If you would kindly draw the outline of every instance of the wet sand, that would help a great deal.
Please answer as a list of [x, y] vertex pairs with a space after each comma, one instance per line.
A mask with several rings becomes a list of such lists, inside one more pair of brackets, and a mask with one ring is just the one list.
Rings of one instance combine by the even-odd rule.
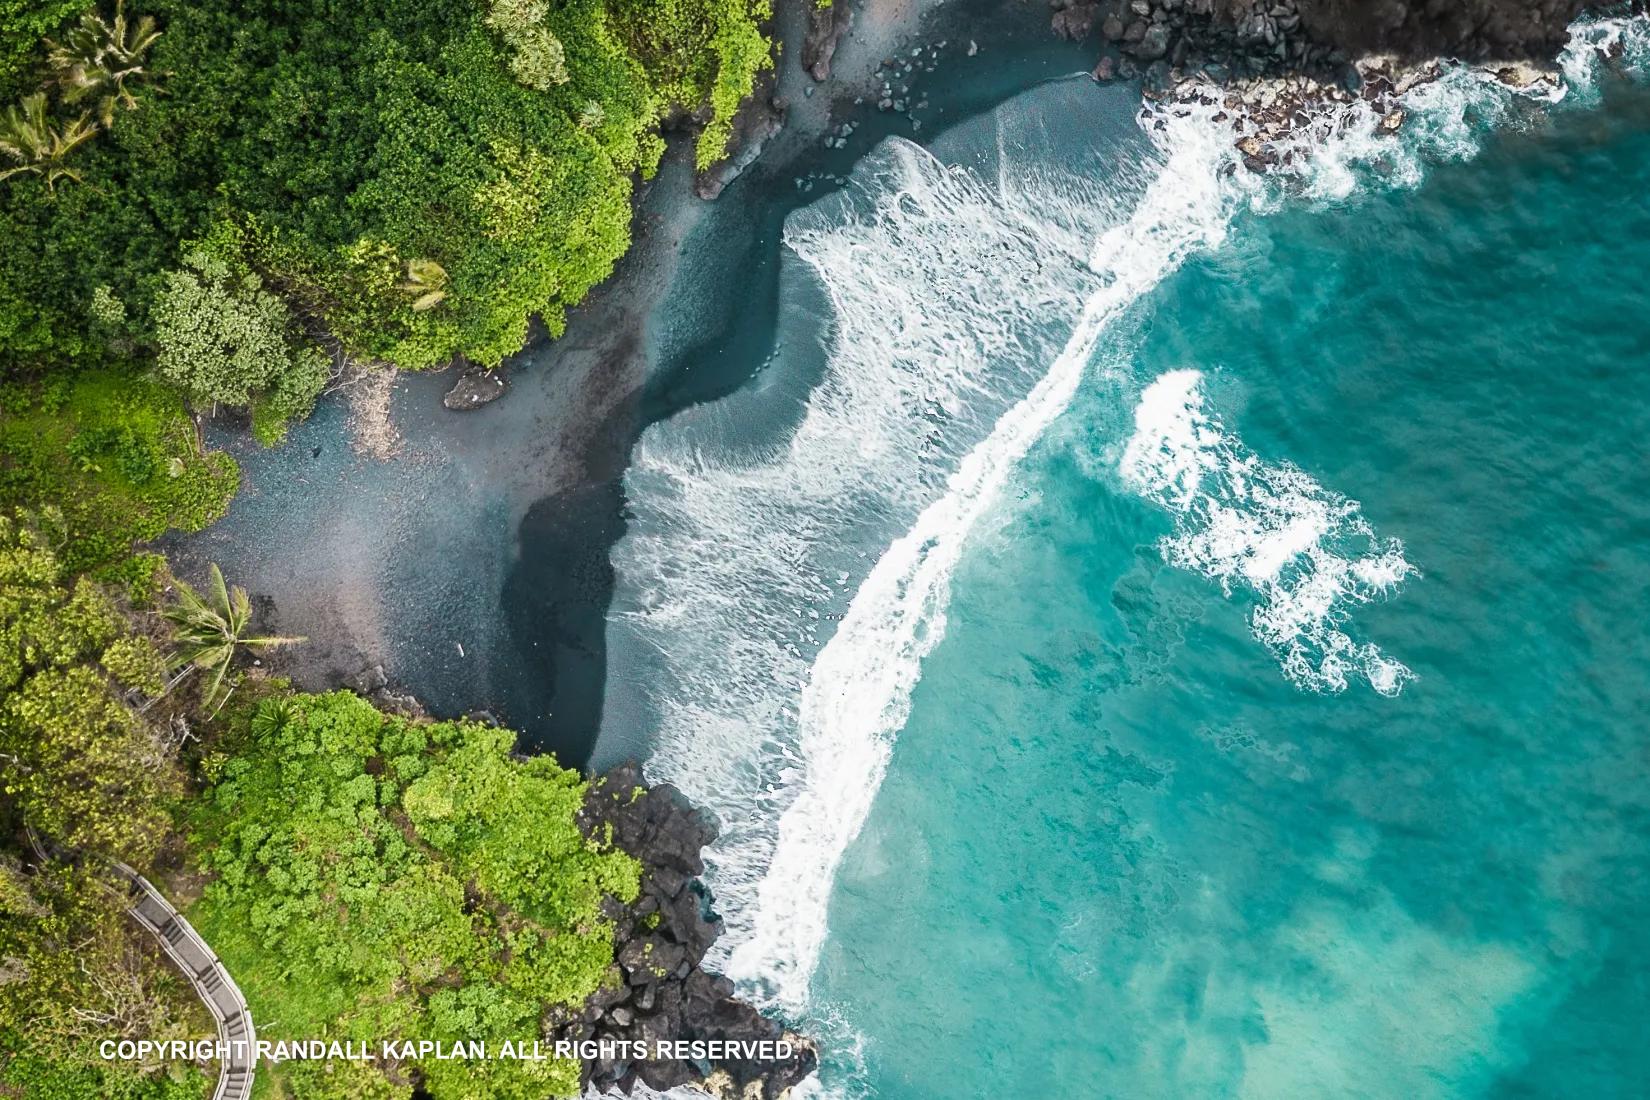
[[[878, 64], [914, 41], [948, 41], [934, 84], [921, 138], [1038, 80], [1086, 67], [1087, 50], [1050, 41], [1040, 14], [996, 1], [871, 0], [838, 47], [831, 82], [816, 86], [798, 62], [809, 0], [782, 4], [776, 25], [787, 41], [775, 92], [789, 103], [787, 126], [716, 203], [694, 198], [685, 142], [677, 141], [659, 175], [638, 197], [633, 246], [612, 277], [572, 313], [563, 339], [537, 342], [504, 367], [511, 392], [479, 410], [452, 413], [440, 404], [455, 372], [399, 375], [390, 409], [404, 443], [391, 460], [362, 458], [348, 445], [348, 402], [332, 397], [275, 452], [261, 451], [237, 430], [213, 429], [213, 443], [231, 449], [243, 464], [243, 490], [226, 519], [206, 532], [165, 546], [181, 574], [198, 577], [210, 560], [260, 596], [267, 625], [311, 640], [272, 659], [277, 669], [312, 691], [356, 682], [380, 665], [391, 685], [419, 696], [434, 714], [451, 715], [486, 709], [524, 732], [524, 748], [553, 751], [567, 764], [584, 765], [599, 733], [606, 669], [605, 618], [613, 586], [608, 550], [624, 531], [622, 477], [633, 444], [646, 424], [744, 385], [773, 350], [781, 229], [786, 213], [836, 185], [854, 161], [889, 133], [919, 136], [911, 118], [874, 109]], [[844, 149], [827, 148], [822, 139], [846, 118], [859, 125]], [[942, 7], [919, 38], [914, 28], [933, 7]], [[970, 33], [979, 38], [979, 57], [967, 53]]]

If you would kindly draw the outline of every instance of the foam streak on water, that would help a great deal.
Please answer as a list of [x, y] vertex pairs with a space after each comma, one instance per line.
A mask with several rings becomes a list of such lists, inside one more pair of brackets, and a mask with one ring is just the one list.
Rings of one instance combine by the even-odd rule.
[[1356, 642], [1344, 629], [1350, 607], [1388, 594], [1413, 572], [1397, 539], [1379, 540], [1354, 501], [1328, 490], [1292, 464], [1265, 462], [1228, 434], [1219, 419], [1206, 411], [1200, 371], [1169, 371], [1146, 388], [1135, 413], [1135, 431], [1118, 463], [1122, 479], [1130, 488], [1177, 515], [1177, 530], [1160, 543], [1166, 561], [1216, 580], [1228, 595], [1242, 587], [1258, 597], [1251, 619], [1252, 631], [1278, 658], [1291, 681], [1311, 690], [1342, 691], [1353, 674], [1364, 678], [1381, 694], [1396, 695], [1412, 673], [1373, 644]]
[[1091, 265], [1111, 276], [1086, 304], [1075, 333], [1034, 390], [999, 421], [988, 438], [962, 461], [942, 497], [925, 510], [913, 528], [889, 548], [857, 593], [846, 617], [815, 663], [802, 699], [798, 736], [802, 763], [790, 776], [798, 794], [780, 819], [778, 840], [767, 875], [757, 892], [756, 935], [741, 943], [730, 962], [734, 975], [767, 979], [781, 1004], [794, 1010], [804, 1005], [810, 975], [825, 934], [826, 905], [836, 864], [865, 819], [889, 757], [894, 736], [904, 723], [922, 659], [943, 636], [949, 581], [966, 537], [1016, 461], [1070, 401], [1108, 322], [1176, 265], [1191, 249], [1215, 242], [1224, 229], [1226, 205], [1216, 182], [1219, 149], [1193, 139], [1168, 144], [1163, 167], [1127, 223], [1108, 231], [1094, 248]]
[[[890, 142], [857, 173], [858, 192], [803, 211], [787, 229], [786, 243], [828, 294], [835, 328], [825, 375], [810, 391], [795, 430], [752, 456], [707, 443], [695, 426], [727, 427], [739, 412], [711, 406], [649, 431], [627, 480], [632, 526], [614, 554], [621, 581], [613, 629], [656, 656], [640, 691], [657, 721], [650, 775], [676, 783], [722, 820], [707, 876], [728, 926], [710, 958], [760, 1004], [798, 1013], [806, 1009], [835, 869], [872, 805], [925, 656], [943, 635], [949, 581], [970, 528], [991, 503], [1013, 465], [1070, 401], [1114, 318], [1194, 250], [1217, 244], [1238, 205], [1276, 199], [1232, 168], [1231, 130], [1198, 116], [1161, 119], [1141, 182], [1123, 182], [1114, 163], [1083, 173], [1030, 168], [975, 173], [948, 166], [908, 142]], [[1124, 467], [1140, 491], [1180, 514], [1183, 529], [1163, 547], [1170, 558], [1258, 596], [1255, 629], [1302, 684], [1335, 687], [1360, 674], [1381, 692], [1396, 692], [1408, 670], [1342, 630], [1345, 608], [1387, 590], [1411, 571], [1396, 543], [1379, 543], [1351, 503], [1287, 464], [1262, 462], [1205, 413], [1192, 371], [1148, 395], [1169, 429], [1203, 433], [1187, 451], [1146, 423]], [[1413, 183], [1427, 159], [1471, 154], [1485, 108], [1509, 95], [1463, 69], [1412, 94], [1409, 133], [1397, 140], [1374, 136], [1374, 122], [1353, 112], [1301, 181], [1309, 195], [1341, 197], [1374, 162], [1388, 182]]]
[[[708, 876], [728, 925], [712, 960], [760, 1000], [799, 1010], [822, 937], [832, 872], [868, 810], [924, 655], [943, 633], [947, 580], [968, 530], [1016, 459], [1069, 400], [1107, 323], [1187, 253], [1220, 233], [1227, 217], [1215, 170], [1230, 150], [1212, 131], [1184, 123], [1138, 163], [1143, 185], [1111, 166], [1081, 174], [964, 172], [902, 141], [881, 150], [851, 203], [805, 210], [787, 229], [787, 243], [829, 294], [835, 330], [828, 370], [786, 443], [752, 457], [714, 453], [681, 424], [648, 437], [631, 477], [632, 533], [618, 549], [622, 573], [639, 586], [620, 622], [668, 657], [652, 696], [660, 724], [650, 770], [716, 811], [723, 824]], [[822, 624], [837, 607], [843, 620], [826, 646]]]

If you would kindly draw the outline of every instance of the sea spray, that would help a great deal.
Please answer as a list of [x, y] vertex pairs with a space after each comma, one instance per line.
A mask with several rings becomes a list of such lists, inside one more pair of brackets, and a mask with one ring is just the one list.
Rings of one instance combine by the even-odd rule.
[[[1043, 203], [1063, 216], [1039, 219], [1037, 205], [1004, 197], [1017, 175], [1004, 157], [992, 186], [900, 143], [884, 148], [863, 185], [877, 213], [862, 219], [841, 207], [817, 208], [788, 234], [788, 243], [818, 274], [837, 314], [831, 358], [794, 434], [762, 453], [733, 460], [702, 447], [680, 423], [650, 436], [629, 479], [633, 529], [618, 551], [623, 594], [613, 625], [658, 657], [647, 691], [657, 722], [657, 751], [648, 768], [714, 809], [724, 824], [708, 876], [728, 925], [719, 960], [753, 996], [794, 1011], [805, 1008], [834, 869], [871, 805], [923, 658], [943, 633], [947, 582], [968, 527], [989, 505], [1008, 468], [1069, 399], [1108, 320], [1192, 248], [1218, 241], [1232, 208], [1277, 205], [1287, 192], [1337, 200], [1369, 182], [1413, 184], [1429, 159], [1467, 157], [1508, 92], [1458, 68], [1410, 94], [1413, 120], [1397, 138], [1376, 133], [1370, 120], [1350, 115], [1339, 136], [1296, 167], [1286, 188], [1246, 176], [1230, 150], [1230, 132], [1195, 113], [1148, 133], [1158, 153], [1141, 159], [1154, 176], [1127, 219], [1087, 218], [1072, 196], [1116, 202], [1079, 174], [1037, 180]], [[1199, 196], [1153, 218], [1149, 198]], [[1395, 685], [1399, 672], [1369, 666], [1376, 687]], [[1136, 270], [1118, 270], [1117, 254], [1143, 261]], [[1048, 348], [1046, 331], [1061, 332], [1064, 345]], [[820, 220], [845, 219], [840, 237]]]
[[1355, 502], [1327, 489], [1292, 464], [1266, 462], [1243, 446], [1205, 406], [1201, 372], [1184, 369], [1166, 373], [1145, 388], [1134, 415], [1135, 429], [1117, 464], [1123, 484], [1177, 516], [1176, 531], [1160, 543], [1165, 561], [1216, 580], [1229, 597], [1239, 587], [1257, 598], [1251, 617], [1252, 634], [1274, 653], [1291, 681], [1311, 690], [1344, 691], [1351, 676], [1361, 676], [1380, 694], [1396, 695], [1413, 674], [1373, 644], [1357, 642], [1346, 630], [1350, 607], [1388, 594], [1415, 572], [1397, 539], [1379, 539]]

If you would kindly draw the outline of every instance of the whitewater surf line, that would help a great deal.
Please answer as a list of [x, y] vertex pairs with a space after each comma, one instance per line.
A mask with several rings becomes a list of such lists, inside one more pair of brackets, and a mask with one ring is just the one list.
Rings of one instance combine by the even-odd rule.
[[[630, 530], [613, 552], [619, 578], [608, 638], [626, 673], [609, 679], [608, 719], [656, 729], [649, 774], [671, 781], [718, 816], [721, 834], [707, 855], [710, 882], [726, 928], [707, 959], [725, 974], [732, 950], [755, 935], [756, 891], [769, 872], [780, 817], [801, 789], [797, 706], [815, 660], [870, 569], [946, 489], [964, 458], [1045, 375], [1080, 319], [1081, 305], [1114, 277], [1088, 265], [1097, 239], [1127, 220], [1159, 158], [1132, 125], [1121, 97], [1115, 127], [1132, 143], [1126, 172], [1096, 176], [1019, 172], [1006, 188], [979, 164], [1009, 144], [998, 130], [976, 124], [950, 165], [907, 141], [886, 142], [857, 170], [855, 187], [794, 214], [786, 226], [784, 338], [791, 358], [727, 399], [650, 428], [626, 478]], [[1093, 84], [1066, 82], [1039, 90], [1040, 98], [1074, 100], [1055, 117], [1082, 119]], [[1028, 113], [1011, 146], [1041, 140], [1042, 117]], [[824, 317], [830, 322], [817, 370], [807, 359]], [[1053, 154], [1045, 148], [1023, 158], [1033, 163]]]
[[856, 594], [838, 630], [820, 654], [802, 696], [798, 725], [801, 767], [794, 780], [799, 794], [781, 817], [771, 867], [757, 894], [755, 922], [759, 934], [741, 943], [730, 958], [729, 973], [766, 982], [779, 1006], [796, 1012], [806, 1004], [808, 982], [825, 936], [828, 897], [837, 864], [869, 814], [925, 657], [944, 635], [950, 578], [977, 518], [990, 507], [1013, 465], [1069, 403], [1108, 324], [1196, 248], [1217, 245], [1227, 223], [1229, 202], [1218, 185], [1217, 166], [1230, 154], [1200, 127], [1182, 127], [1164, 144], [1165, 160], [1129, 222], [1106, 233], [1094, 248], [1088, 265], [1109, 275], [1109, 282], [1086, 303], [1076, 331], [1034, 390], [999, 421], [987, 439], [964, 458], [940, 499], [882, 556]]
[[1288, 679], [1307, 690], [1344, 691], [1351, 676], [1360, 676], [1382, 695], [1397, 695], [1414, 673], [1373, 644], [1357, 642], [1345, 631], [1350, 607], [1386, 595], [1415, 573], [1397, 539], [1378, 539], [1356, 502], [1325, 488], [1293, 464], [1264, 462], [1228, 432], [1218, 417], [1207, 411], [1201, 371], [1183, 369], [1167, 372], [1147, 386], [1134, 413], [1135, 429], [1118, 464], [1125, 485], [1177, 516], [1177, 530], [1159, 543], [1165, 561], [1215, 580], [1229, 597], [1239, 587], [1256, 596], [1250, 631], [1276, 656]]
[[[723, 827], [706, 875], [728, 924], [715, 959], [752, 999], [796, 1014], [809, 1009], [808, 984], [826, 934], [826, 909], [836, 868], [870, 810], [926, 655], [943, 635], [950, 577], [972, 525], [990, 508], [1014, 463], [1070, 402], [1110, 321], [1196, 249], [1219, 243], [1236, 208], [1279, 205], [1279, 189], [1221, 173], [1235, 161], [1227, 129], [1195, 116], [1151, 119], [1155, 174], [1124, 218], [1077, 245], [1089, 222], [1067, 202], [1054, 202], [1043, 220], [902, 142], [883, 152], [877, 233], [828, 230], [815, 224], [787, 234], [787, 245], [819, 274], [838, 327], [822, 379], [801, 401], [800, 422], [785, 442], [737, 450], [740, 407], [712, 407], [646, 441], [626, 485], [636, 516], [615, 560], [631, 589], [612, 622], [657, 663], [645, 677], [659, 737], [649, 769], [717, 812]], [[1468, 157], [1510, 93], [1461, 68], [1410, 93], [1413, 121], [1397, 139], [1385, 138], [1353, 108], [1335, 141], [1293, 172], [1295, 194], [1334, 199], [1369, 181], [1371, 162], [1382, 185], [1418, 183], [1425, 162]], [[1026, 321], [1060, 316], [1080, 304], [1079, 314], [1059, 347], [1040, 357]], [[831, 539], [894, 520], [910, 507], [914, 518], [883, 543]], [[1002, 356], [1019, 357], [1037, 377], [999, 409], [1008, 387]], [[1083, 180], [1042, 179], [1042, 197]], [[1016, 177], [999, 164], [997, 192]]]

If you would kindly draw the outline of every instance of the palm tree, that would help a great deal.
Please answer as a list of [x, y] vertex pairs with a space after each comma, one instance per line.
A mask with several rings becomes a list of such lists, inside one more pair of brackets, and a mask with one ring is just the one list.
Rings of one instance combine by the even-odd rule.
[[0, 120], [0, 154], [17, 163], [0, 171], [0, 181], [21, 173], [33, 173], [43, 176], [49, 189], [55, 189], [55, 182], [64, 177], [80, 182], [81, 176], [64, 163], [69, 154], [96, 134], [98, 128], [84, 115], [59, 127], [48, 115], [45, 93], [36, 93], [7, 108]]
[[117, 102], [131, 110], [138, 104], [126, 85], [128, 81], [137, 83], [150, 78], [143, 60], [160, 35], [152, 16], [144, 16], [128, 28], [123, 9], [123, 0], [117, 0], [113, 22], [107, 22], [95, 11], [85, 13], [60, 43], [49, 40], [49, 62], [56, 71], [67, 103], [97, 96], [98, 116], [105, 128], [111, 127]]
[[176, 647], [169, 663], [173, 669], [193, 668], [211, 674], [211, 679], [205, 694], [205, 701], [215, 715], [231, 693], [224, 686], [237, 650], [242, 647], [255, 650], [296, 644], [305, 640], [301, 637], [275, 636], [245, 636], [251, 617], [251, 605], [246, 590], [239, 586], [228, 588], [218, 564], [210, 566], [210, 589], [205, 598], [182, 580], [176, 581], [177, 602], [163, 612], [176, 629]]
[[415, 297], [410, 307], [415, 311], [422, 312], [433, 308], [446, 298], [449, 277], [442, 265], [431, 259], [415, 259], [407, 263], [405, 280], [397, 285], [397, 289]]

